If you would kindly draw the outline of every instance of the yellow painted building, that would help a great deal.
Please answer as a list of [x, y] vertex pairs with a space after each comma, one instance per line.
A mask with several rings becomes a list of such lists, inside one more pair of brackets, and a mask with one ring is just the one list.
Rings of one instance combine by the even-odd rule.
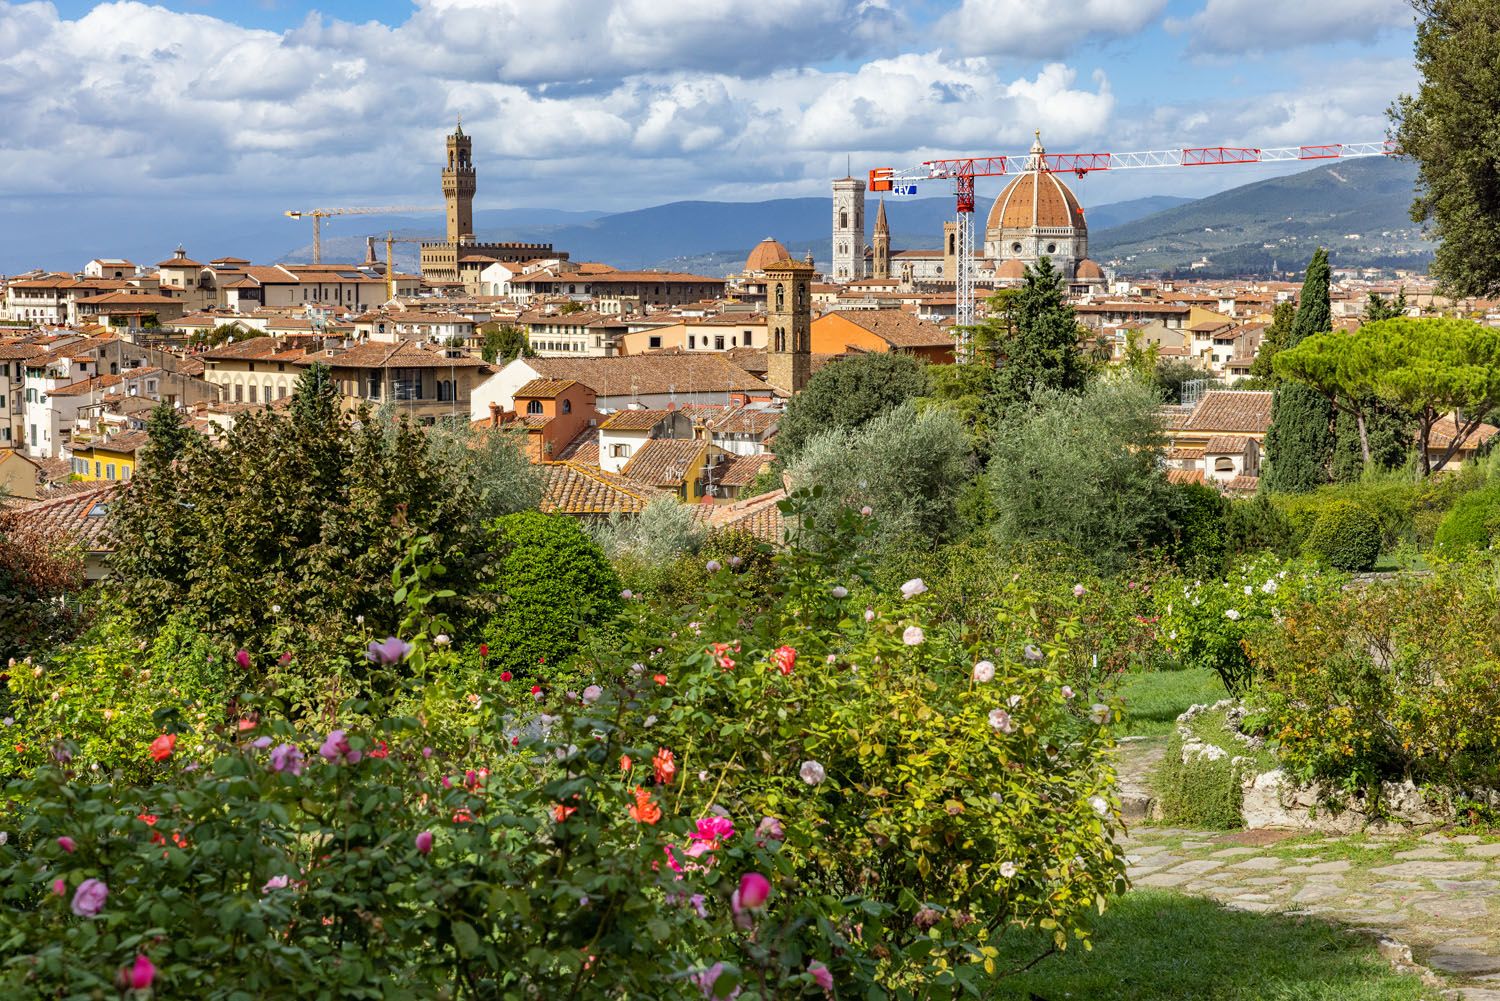
[[146, 431], [123, 431], [86, 445], [76, 444], [72, 451], [74, 477], [84, 481], [126, 481], [134, 476], [139, 450], [147, 443], [148, 437]]

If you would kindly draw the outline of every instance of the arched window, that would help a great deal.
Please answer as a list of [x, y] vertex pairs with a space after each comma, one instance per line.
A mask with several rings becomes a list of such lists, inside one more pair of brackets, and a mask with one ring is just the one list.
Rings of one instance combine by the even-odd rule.
[[562, 400], [562, 413], [567, 414], [571, 413], [571, 401], [566, 399]]
[[1215, 459], [1214, 468], [1216, 472], [1233, 473], [1235, 469], [1233, 459], [1227, 456], [1222, 456]]
[[778, 327], [775, 333], [775, 351], [780, 352], [785, 352], [785, 333], [784, 328]]
[[848, 214], [847, 210], [841, 210], [839, 218], [839, 229], [848, 229]]
[[799, 310], [807, 305], [807, 286], [799, 284], [796, 290], [796, 305]]
[[538, 415], [543, 413], [543, 406], [539, 400], [532, 400], [528, 402], [527, 409], [527, 413], [533, 415]]
[[775, 308], [777, 312], [783, 312], [785, 309], [785, 288], [784, 283], [777, 283], [775, 295]]

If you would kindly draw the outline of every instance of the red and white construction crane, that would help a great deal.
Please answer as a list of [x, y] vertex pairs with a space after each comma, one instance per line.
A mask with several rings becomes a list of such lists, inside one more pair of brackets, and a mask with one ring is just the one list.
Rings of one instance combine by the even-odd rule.
[[869, 191], [904, 195], [915, 194], [917, 183], [951, 179], [956, 197], [957, 221], [956, 274], [956, 323], [961, 328], [973, 325], [975, 318], [974, 280], [975, 276], [973, 215], [975, 208], [975, 178], [1031, 172], [1074, 172], [1079, 178], [1096, 171], [1172, 167], [1195, 167], [1396, 155], [1400, 151], [1388, 141], [1262, 148], [1217, 146], [1119, 153], [1104, 152], [1059, 154], [1040, 152], [1017, 155], [987, 155], [930, 160], [909, 168], [879, 168], [869, 171]]

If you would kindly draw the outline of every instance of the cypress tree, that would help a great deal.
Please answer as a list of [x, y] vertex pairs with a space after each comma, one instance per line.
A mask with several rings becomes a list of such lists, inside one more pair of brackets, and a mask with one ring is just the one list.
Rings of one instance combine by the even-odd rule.
[[[1271, 423], [1265, 441], [1267, 466], [1263, 481], [1266, 490], [1280, 492], [1304, 492], [1326, 483], [1333, 451], [1332, 406], [1324, 396], [1308, 386], [1294, 382], [1283, 382], [1274, 389]], [[1293, 328], [1282, 347], [1290, 349], [1312, 334], [1331, 330], [1330, 271], [1326, 250], [1319, 248], [1308, 266]]]
[[1004, 405], [1029, 403], [1037, 393], [1049, 390], [1080, 392], [1088, 381], [1091, 368], [1080, 350], [1080, 331], [1073, 308], [1068, 304], [1061, 274], [1053, 266], [1050, 258], [1042, 257], [1035, 267], [1026, 268], [1024, 285], [1008, 302], [1008, 329], [994, 331], [998, 334], [996, 346], [1003, 359], [996, 377], [996, 393]]

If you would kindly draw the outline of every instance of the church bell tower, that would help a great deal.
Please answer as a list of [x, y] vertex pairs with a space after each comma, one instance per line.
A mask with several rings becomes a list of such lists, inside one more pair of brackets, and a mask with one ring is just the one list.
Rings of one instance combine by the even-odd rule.
[[810, 286], [815, 267], [806, 263], [784, 260], [764, 268], [767, 294], [768, 364], [767, 379], [775, 388], [793, 394], [801, 392], [810, 377], [811, 365], [811, 319]]
[[865, 251], [866, 247], [864, 211], [866, 186], [864, 180], [851, 176], [833, 181], [833, 204], [832, 249], [833, 281], [843, 283], [865, 278]]
[[472, 156], [472, 139], [463, 132], [460, 119], [453, 134], [447, 136], [447, 160], [442, 175], [442, 184], [447, 210], [447, 241], [454, 245], [473, 241], [474, 233], [472, 203], [476, 188], [476, 179]]

